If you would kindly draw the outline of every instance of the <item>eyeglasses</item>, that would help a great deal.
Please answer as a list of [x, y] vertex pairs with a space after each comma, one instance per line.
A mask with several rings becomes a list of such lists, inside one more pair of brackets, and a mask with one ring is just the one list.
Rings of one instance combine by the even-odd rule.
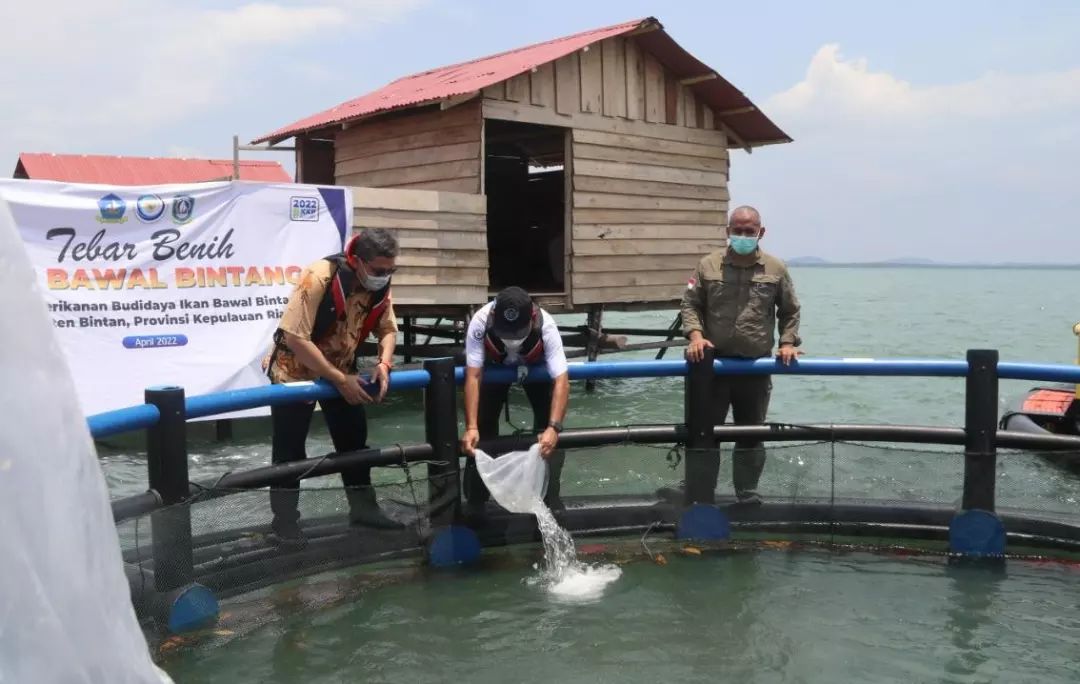
[[382, 269], [377, 268], [366, 262], [361, 262], [364, 266], [365, 270], [371, 275], [375, 277], [384, 277], [393, 275], [398, 270], [397, 267]]

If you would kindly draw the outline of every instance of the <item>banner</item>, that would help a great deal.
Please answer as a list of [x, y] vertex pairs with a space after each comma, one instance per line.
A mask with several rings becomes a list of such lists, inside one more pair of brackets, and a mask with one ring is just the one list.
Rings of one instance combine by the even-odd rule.
[[[341, 250], [352, 227], [352, 197], [348, 188], [235, 182], [120, 187], [3, 179], [0, 186], [28, 252], [75, 382], [83, 411], [88, 415], [144, 402], [143, 389], [156, 385], [182, 385], [188, 396], [267, 384], [261, 365], [290, 293], [305, 265]], [[267, 414], [267, 408], [232, 415]]]

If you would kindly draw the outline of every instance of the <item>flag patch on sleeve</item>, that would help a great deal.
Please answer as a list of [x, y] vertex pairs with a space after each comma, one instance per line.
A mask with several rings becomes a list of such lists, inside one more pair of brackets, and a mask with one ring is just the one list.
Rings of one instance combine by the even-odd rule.
[[687, 290], [691, 290], [695, 287], [697, 283], [696, 282], [696, 278], [690, 277], [687, 283]]

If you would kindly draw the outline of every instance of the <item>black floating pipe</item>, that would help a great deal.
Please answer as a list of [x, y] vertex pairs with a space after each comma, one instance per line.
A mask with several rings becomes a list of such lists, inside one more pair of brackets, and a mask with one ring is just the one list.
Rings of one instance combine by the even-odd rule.
[[978, 509], [993, 512], [995, 504], [996, 464], [996, 440], [998, 401], [998, 378], [997, 374], [998, 354], [997, 350], [967, 350], [968, 371], [966, 381], [965, 426], [965, 455], [962, 508], [966, 510]]
[[263, 467], [237, 473], [229, 473], [218, 480], [204, 485], [206, 489], [254, 489], [267, 487], [273, 484], [282, 484], [298, 479], [305, 479], [326, 475], [336, 474], [353, 467], [399, 465], [403, 460], [410, 462], [427, 459], [432, 456], [432, 447], [426, 444], [378, 448], [371, 448], [337, 454], [333, 453], [325, 455], [313, 463], [311, 459]]
[[[967, 434], [963, 428], [848, 424], [767, 424], [750, 426], [722, 425], [713, 427], [714, 438], [726, 442], [742, 439], [772, 442], [808, 442], [845, 441], [900, 443], [931, 445], [964, 445]], [[413, 462], [432, 458], [434, 451], [429, 444], [355, 451], [335, 458], [312, 459], [228, 474], [216, 481], [192, 485], [189, 495], [215, 496], [225, 494], [226, 490], [262, 488], [274, 483], [340, 473], [342, 469], [354, 466], [374, 466], [398, 464], [404, 459]], [[660, 444], [687, 443], [687, 433], [684, 425], [570, 429], [560, 435], [560, 445], [566, 449], [585, 448], [622, 444]], [[996, 431], [996, 447], [1080, 454], [1080, 437], [1010, 431]], [[151, 512], [162, 506], [160, 495], [153, 491], [112, 500], [114, 518], [117, 523]], [[527, 448], [535, 442], [532, 435], [498, 437], [481, 441], [479, 447], [491, 453], [502, 453]]]
[[111, 504], [114, 522], [118, 524], [126, 520], [142, 516], [152, 512], [162, 506], [162, 500], [159, 494], [152, 490], [143, 493], [113, 500]]
[[154, 387], [145, 390], [145, 403], [156, 406], [160, 413], [159, 422], [147, 429], [147, 452], [149, 487], [160, 496], [163, 507], [151, 516], [152, 552], [157, 570], [154, 577], [157, 592], [166, 592], [188, 585], [194, 578], [192, 552], [190, 507], [182, 505], [189, 493], [188, 465], [186, 447], [186, 418], [184, 389], [179, 387]]
[[704, 358], [696, 362], [690, 362], [685, 382], [684, 407], [686, 431], [685, 484], [685, 504], [690, 505], [696, 503], [714, 504], [720, 460], [719, 449], [714, 435], [715, 417], [712, 403], [712, 390], [715, 379], [713, 367], [713, 349], [707, 347], [703, 350]]
[[432, 525], [450, 524], [460, 516], [460, 486], [458, 446], [458, 428], [455, 375], [455, 363], [453, 357], [424, 361], [423, 368], [430, 374], [430, 380], [424, 391], [425, 437], [432, 450], [432, 463], [428, 464], [429, 486], [429, 501], [434, 512], [436, 502], [453, 500], [453, 504], [432, 515]]

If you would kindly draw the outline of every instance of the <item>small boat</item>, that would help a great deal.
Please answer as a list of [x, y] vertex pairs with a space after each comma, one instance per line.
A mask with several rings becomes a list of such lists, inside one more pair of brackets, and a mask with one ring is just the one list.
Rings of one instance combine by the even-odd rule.
[[[1061, 384], [1034, 387], [1019, 399], [1001, 418], [1000, 427], [1005, 430], [1043, 434], [1080, 435], [1080, 385]], [[1048, 452], [1045, 455], [1052, 460], [1080, 473], [1080, 453], [1059, 454]], [[1073, 327], [1080, 347], [1080, 322]], [[1078, 348], [1077, 364], [1080, 364], [1080, 348]]]

